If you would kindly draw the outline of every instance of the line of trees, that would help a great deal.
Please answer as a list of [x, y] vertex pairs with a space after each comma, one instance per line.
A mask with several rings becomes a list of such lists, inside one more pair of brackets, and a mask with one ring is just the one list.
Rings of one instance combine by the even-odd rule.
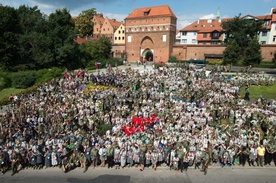
[[49, 15], [45, 15], [39, 10], [37, 6], [29, 7], [25, 5], [21, 5], [18, 9], [0, 4], [0, 69], [14, 72], [28, 70], [35, 70], [54, 67], [73, 69], [86, 67], [92, 59], [105, 58], [109, 58], [111, 54], [111, 41], [103, 37], [94, 43], [91, 43], [83, 45], [78, 45], [74, 40], [80, 33], [84, 38], [84, 35], [92, 34], [92, 28], [93, 26], [90, 21], [96, 12], [95, 9], [86, 10], [82, 12], [76, 22], [79, 27], [75, 27], [75, 23], [67, 9], [59, 9]]

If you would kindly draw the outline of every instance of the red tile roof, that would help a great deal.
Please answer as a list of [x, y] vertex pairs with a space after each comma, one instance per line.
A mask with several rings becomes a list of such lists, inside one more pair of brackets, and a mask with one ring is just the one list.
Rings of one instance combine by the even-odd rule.
[[122, 22], [117, 21], [114, 19], [109, 19], [109, 21], [112, 26], [112, 27], [116, 28], [114, 27], [118, 28], [122, 23]]
[[73, 40], [78, 44], [81, 44], [87, 41], [86, 40], [85, 38], [77, 38]]
[[[162, 5], [160, 6], [147, 7], [141, 8], [137, 8], [132, 11], [126, 18], [126, 19], [139, 18], [147, 17], [164, 16], [171, 16], [176, 18], [175, 14], [172, 11], [168, 5]], [[148, 15], [145, 15], [145, 12], [148, 12]]]
[[220, 20], [216, 19], [209, 20], [207, 19], [201, 19], [199, 20], [194, 22], [186, 27], [180, 30], [183, 32], [184, 31], [196, 31], [207, 32], [205, 31], [211, 32], [216, 30], [218, 31], [222, 30], [221, 26], [220, 25]]
[[103, 14], [99, 14], [95, 16], [96, 20], [100, 23], [101, 23], [102, 25], [105, 20], [102, 15]]

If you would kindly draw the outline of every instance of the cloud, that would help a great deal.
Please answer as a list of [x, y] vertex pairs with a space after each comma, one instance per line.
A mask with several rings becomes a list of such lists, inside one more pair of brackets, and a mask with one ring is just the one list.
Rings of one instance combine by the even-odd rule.
[[181, 29], [198, 20], [199, 19], [215, 19], [216, 17], [216, 15], [212, 14], [206, 14], [208, 15], [200, 14], [182, 14], [180, 15], [176, 15], [178, 19], [177, 20], [177, 29]]
[[177, 23], [177, 29], [180, 30], [187, 26], [191, 24], [193, 22], [191, 22], [187, 20], [178, 20]]
[[200, 19], [215, 19], [216, 17], [216, 15], [212, 14], [207, 14], [209, 15], [205, 15], [199, 18]]
[[84, 7], [88, 5], [99, 3], [105, 4], [106, 3], [112, 3], [118, 0], [28, 0], [39, 5], [41, 4], [46, 5], [53, 7], [60, 8], [67, 8], [71, 10], [77, 9], [81, 7]]
[[124, 19], [129, 15], [125, 14], [121, 14], [107, 13], [102, 12], [104, 16], [109, 18], [110, 19], [115, 19], [120, 22], [123, 21], [124, 21]]

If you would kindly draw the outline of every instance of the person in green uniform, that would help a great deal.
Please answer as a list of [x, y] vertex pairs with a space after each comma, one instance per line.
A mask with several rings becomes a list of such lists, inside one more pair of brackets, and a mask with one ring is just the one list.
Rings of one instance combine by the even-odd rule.
[[19, 157], [17, 153], [13, 150], [10, 158], [11, 162], [12, 177], [15, 173], [19, 172], [16, 170], [18, 169]]
[[207, 170], [210, 163], [211, 159], [210, 153], [207, 151], [203, 151], [202, 154], [202, 170], [204, 173], [205, 176], [207, 174]]

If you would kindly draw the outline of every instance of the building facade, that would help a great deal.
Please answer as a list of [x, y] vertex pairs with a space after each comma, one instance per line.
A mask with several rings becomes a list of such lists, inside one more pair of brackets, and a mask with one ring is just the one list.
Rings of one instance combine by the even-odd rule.
[[119, 28], [122, 23], [123, 22], [116, 21], [116, 19], [110, 19], [107, 17], [105, 17], [104, 19], [103, 14], [98, 14], [94, 16], [92, 20], [93, 24], [93, 29], [92, 40], [96, 40], [102, 36], [105, 36], [107, 37], [112, 41], [110, 42], [114, 43], [114, 35], [115, 31]]
[[[225, 36], [222, 32], [222, 28], [221, 26], [222, 22], [225, 22], [233, 18], [228, 18], [220, 19], [219, 17], [216, 19], [201, 19], [196, 21], [180, 30], [180, 37], [176, 43], [177, 44], [202, 44], [206, 45], [211, 44], [222, 44], [224, 40]], [[255, 21], [262, 21], [264, 22], [263, 26], [263, 30], [259, 33], [258, 38], [260, 44], [276, 44], [276, 9], [272, 8], [270, 14], [268, 15], [255, 16], [251, 15], [246, 15], [240, 18], [249, 19]]]
[[134, 9], [125, 19], [125, 41], [126, 59], [130, 61], [139, 60], [147, 60], [157, 62], [167, 62], [169, 58], [173, 51], [173, 45], [175, 44], [176, 32], [176, 23], [177, 19], [176, 17], [168, 5], [159, 6], [140, 8]]

